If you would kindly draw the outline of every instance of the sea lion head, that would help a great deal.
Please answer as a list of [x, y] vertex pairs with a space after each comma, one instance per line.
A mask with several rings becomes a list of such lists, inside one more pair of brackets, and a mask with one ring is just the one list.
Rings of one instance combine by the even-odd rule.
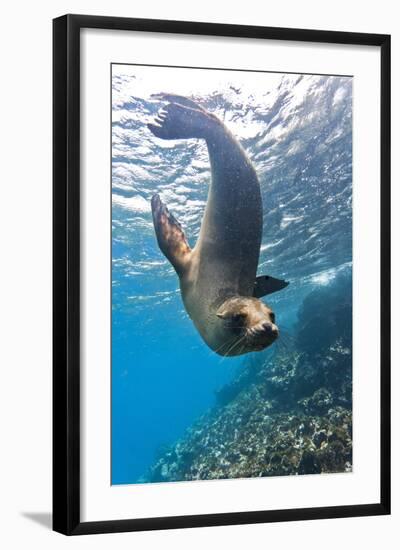
[[271, 308], [260, 300], [253, 297], [234, 296], [224, 301], [217, 310], [216, 314], [219, 319], [219, 327], [222, 332], [226, 343], [215, 351], [221, 355], [228, 356], [240, 355], [246, 353], [254, 351], [261, 351], [273, 343], [279, 337], [279, 330], [275, 322], [275, 315]]

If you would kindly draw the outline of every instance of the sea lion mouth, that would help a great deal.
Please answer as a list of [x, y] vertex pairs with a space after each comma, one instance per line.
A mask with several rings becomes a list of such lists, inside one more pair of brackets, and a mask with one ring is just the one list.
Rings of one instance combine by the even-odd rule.
[[[275, 324], [265, 322], [265, 323], [251, 328], [241, 327], [240, 332], [235, 335], [233, 339], [229, 340], [218, 349], [214, 350], [221, 355], [226, 356], [235, 356], [240, 355], [254, 351], [261, 351], [275, 342], [279, 335], [279, 329]], [[236, 332], [238, 327], [234, 327]]]
[[246, 334], [246, 339], [250, 348], [251, 347], [257, 351], [264, 349], [273, 343], [279, 336], [279, 330], [277, 326], [273, 323], [269, 322], [265, 322], [260, 325], [247, 329]]

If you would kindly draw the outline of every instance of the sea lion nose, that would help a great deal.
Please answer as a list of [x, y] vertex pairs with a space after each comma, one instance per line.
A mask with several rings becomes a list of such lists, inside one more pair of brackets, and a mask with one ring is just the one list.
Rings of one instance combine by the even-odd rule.
[[263, 322], [263, 328], [265, 332], [266, 333], [271, 336], [277, 337], [279, 333], [277, 326], [269, 322], [265, 322], [264, 324]]

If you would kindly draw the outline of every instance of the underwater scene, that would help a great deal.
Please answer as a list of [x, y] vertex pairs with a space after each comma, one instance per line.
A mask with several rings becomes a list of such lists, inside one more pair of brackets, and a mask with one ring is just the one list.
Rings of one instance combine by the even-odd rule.
[[126, 484], [352, 472], [352, 77], [112, 64], [112, 252], [111, 484]]

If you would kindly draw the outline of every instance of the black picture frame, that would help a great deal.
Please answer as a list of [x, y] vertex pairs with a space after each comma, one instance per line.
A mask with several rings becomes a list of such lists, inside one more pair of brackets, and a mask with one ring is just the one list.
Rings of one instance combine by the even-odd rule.
[[[66, 15], [53, 20], [53, 278], [53, 518], [53, 530], [70, 535], [256, 523], [379, 515], [390, 514], [390, 36], [386, 35], [250, 26], [79, 15]], [[381, 196], [381, 363], [380, 412], [381, 440], [380, 444], [381, 490], [380, 501], [369, 504], [246, 512], [86, 522], [80, 521], [80, 31], [85, 28], [108, 29], [225, 37], [266, 39], [369, 46], [379, 46], [381, 53], [381, 170], [380, 174]]]

